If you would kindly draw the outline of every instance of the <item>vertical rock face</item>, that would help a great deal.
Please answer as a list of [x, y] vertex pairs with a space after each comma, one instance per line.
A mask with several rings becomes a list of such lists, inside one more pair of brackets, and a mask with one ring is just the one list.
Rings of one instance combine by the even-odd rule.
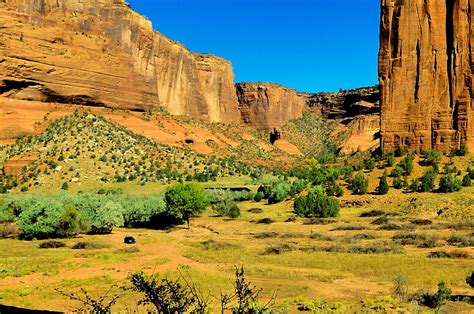
[[305, 97], [299, 95], [295, 90], [284, 87], [280, 85], [269, 83], [238, 83], [236, 86], [239, 103], [239, 107], [243, 123], [249, 124], [261, 129], [269, 129], [283, 126], [288, 120], [300, 118], [307, 107], [307, 102]]
[[232, 68], [229, 62], [214, 56], [192, 53], [181, 45], [154, 31], [150, 22], [135, 12], [122, 0], [0, 0], [0, 93], [24, 99], [59, 101], [141, 110], [162, 106], [173, 114], [203, 116], [213, 122], [239, 122], [240, 118], [234, 84]]
[[407, 146], [417, 152], [430, 147], [442, 151], [448, 151], [464, 144], [474, 151], [474, 112], [472, 106], [473, 85], [472, 87], [473, 61], [471, 44], [473, 37], [473, 26], [472, 22], [474, 1], [468, 0], [382, 0], [382, 7], [379, 64], [379, 76], [381, 88], [381, 125], [382, 147], [383, 151], [389, 151], [401, 146]]

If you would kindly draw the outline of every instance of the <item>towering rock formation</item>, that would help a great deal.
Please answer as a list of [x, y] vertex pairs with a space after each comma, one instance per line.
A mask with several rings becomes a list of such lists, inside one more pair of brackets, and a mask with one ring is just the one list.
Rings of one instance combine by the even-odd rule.
[[97, 105], [127, 109], [143, 110], [163, 106], [171, 113], [204, 117], [213, 122], [240, 122], [231, 64], [221, 58], [191, 52], [181, 45], [154, 31], [150, 22], [135, 12], [122, 0], [0, 0], [0, 93], [13, 98]]
[[473, 58], [471, 44], [473, 40], [473, 16], [474, 0], [382, 0], [382, 5], [379, 64], [379, 73], [381, 88], [381, 122], [382, 150], [389, 151], [401, 146], [407, 146], [417, 152], [427, 148], [434, 148], [441, 151], [448, 151], [464, 144], [474, 151], [474, 111], [472, 107], [473, 82]]
[[239, 107], [243, 123], [249, 124], [261, 129], [269, 129], [283, 126], [288, 120], [293, 119], [300, 118], [307, 107], [307, 103], [306, 99], [298, 94], [295, 90], [284, 87], [280, 85], [269, 83], [240, 83], [236, 85], [239, 102]]

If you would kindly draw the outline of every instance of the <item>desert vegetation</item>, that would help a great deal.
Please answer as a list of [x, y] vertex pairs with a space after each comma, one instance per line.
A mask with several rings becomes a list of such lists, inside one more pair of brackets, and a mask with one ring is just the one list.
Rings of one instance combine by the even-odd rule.
[[[97, 116], [86, 113], [77, 113], [52, 123], [43, 133], [20, 139], [14, 144], [1, 147], [0, 154], [2, 161], [21, 155], [36, 153], [37, 159], [17, 173], [1, 176], [0, 217], [0, 235], [3, 255], [0, 264], [0, 299], [10, 299], [13, 305], [24, 305], [25, 296], [31, 300], [31, 307], [41, 308], [42, 291], [47, 291], [53, 308], [126, 309], [128, 304], [134, 304], [142, 310], [159, 310], [152, 301], [155, 296], [161, 298], [160, 304], [174, 304], [184, 311], [203, 309], [230, 311], [264, 309], [275, 312], [312, 311], [387, 311], [395, 309], [468, 309], [469, 305], [458, 295], [468, 295], [473, 252], [472, 180], [474, 176], [472, 161], [460, 153], [443, 155], [435, 151], [427, 151], [419, 155], [400, 150], [382, 155], [375, 152], [328, 158], [316, 152], [294, 159], [291, 167], [270, 168], [240, 161], [238, 157], [203, 156], [186, 149], [157, 144]], [[243, 285], [250, 279], [254, 298], [242, 303], [236, 295], [237, 277]], [[23, 290], [21, 283], [4, 284], [38, 277], [45, 283], [41, 290]], [[352, 292], [342, 282], [362, 287]], [[16, 255], [5, 249], [13, 245], [18, 248]], [[181, 297], [173, 302], [171, 290]], [[128, 238], [134, 238], [130, 244], [123, 242]]]

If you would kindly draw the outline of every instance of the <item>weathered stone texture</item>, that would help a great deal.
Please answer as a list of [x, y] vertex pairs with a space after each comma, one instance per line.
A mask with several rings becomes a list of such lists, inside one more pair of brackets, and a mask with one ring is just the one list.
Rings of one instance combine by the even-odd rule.
[[472, 21], [474, 0], [382, 0], [379, 64], [379, 76], [381, 88], [381, 143], [383, 151], [389, 151], [401, 146], [407, 146], [416, 151], [432, 148], [442, 151], [448, 151], [464, 144], [474, 151], [474, 112], [472, 108], [472, 96], [473, 92], [472, 79], [473, 62], [471, 45], [473, 33], [473, 25]]
[[289, 120], [302, 117], [303, 111], [307, 109], [307, 103], [305, 97], [300, 96], [295, 90], [271, 83], [238, 83], [236, 86], [239, 103], [239, 108], [243, 123], [251, 125], [261, 129], [269, 129], [281, 127]]
[[10, 97], [43, 101], [55, 101], [99, 105], [124, 109], [143, 110], [163, 106], [172, 114], [199, 116], [213, 122], [240, 122], [231, 64], [227, 61], [210, 55], [192, 53], [180, 44], [169, 39], [153, 30], [150, 21], [135, 12], [122, 0], [0, 0], [0, 94], [8, 93]]

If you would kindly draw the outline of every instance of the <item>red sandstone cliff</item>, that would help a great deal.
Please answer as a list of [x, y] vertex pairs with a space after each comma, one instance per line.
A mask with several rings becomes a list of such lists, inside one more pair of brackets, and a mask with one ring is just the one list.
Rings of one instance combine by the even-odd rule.
[[382, 0], [379, 64], [379, 73], [381, 89], [381, 125], [382, 147], [384, 151], [390, 151], [402, 145], [418, 151], [428, 148], [434, 148], [441, 151], [447, 151], [464, 144], [474, 151], [474, 111], [472, 107], [473, 88], [472, 84], [473, 66], [473, 58], [471, 45], [474, 33], [472, 20], [474, 4], [472, 0], [432, 0], [428, 1], [416, 0]]
[[140, 110], [163, 106], [172, 114], [202, 116], [213, 122], [240, 122], [231, 63], [215, 56], [192, 53], [181, 45], [154, 31], [150, 22], [136, 13], [122, 0], [0, 0], [0, 93], [13, 98], [86, 104]]

